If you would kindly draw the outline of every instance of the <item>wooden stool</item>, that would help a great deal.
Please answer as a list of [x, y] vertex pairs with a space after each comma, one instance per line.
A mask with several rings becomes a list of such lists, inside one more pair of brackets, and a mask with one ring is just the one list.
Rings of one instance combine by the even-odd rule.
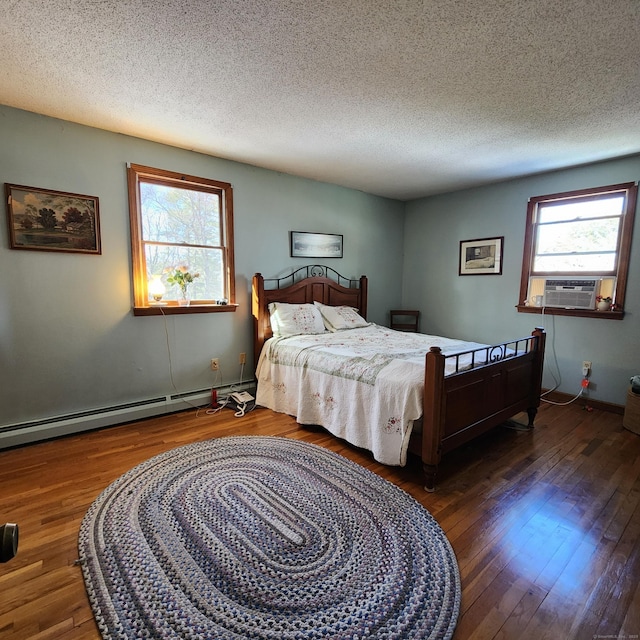
[[395, 330], [411, 332], [418, 332], [418, 324], [420, 312], [417, 310], [390, 310], [390, 328]]

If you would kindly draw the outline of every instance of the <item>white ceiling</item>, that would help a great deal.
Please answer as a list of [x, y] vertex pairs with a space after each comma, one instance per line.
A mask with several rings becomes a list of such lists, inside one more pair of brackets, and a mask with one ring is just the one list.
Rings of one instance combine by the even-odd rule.
[[509, 178], [640, 152], [640, 0], [2, 0], [0, 16], [0, 103], [46, 115], [403, 200]]

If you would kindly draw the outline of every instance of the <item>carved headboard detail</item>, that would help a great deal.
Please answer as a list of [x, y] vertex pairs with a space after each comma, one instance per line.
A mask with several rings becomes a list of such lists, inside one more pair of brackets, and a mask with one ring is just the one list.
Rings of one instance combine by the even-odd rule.
[[318, 302], [333, 306], [350, 306], [356, 308], [361, 316], [367, 318], [367, 277], [362, 275], [359, 279], [346, 278], [329, 267], [318, 265], [310, 265], [297, 269], [285, 277], [265, 279], [259, 272], [254, 275], [252, 285], [252, 311], [254, 327], [254, 364], [256, 364], [265, 341], [272, 336], [268, 306], [272, 302], [279, 302], [297, 304]]

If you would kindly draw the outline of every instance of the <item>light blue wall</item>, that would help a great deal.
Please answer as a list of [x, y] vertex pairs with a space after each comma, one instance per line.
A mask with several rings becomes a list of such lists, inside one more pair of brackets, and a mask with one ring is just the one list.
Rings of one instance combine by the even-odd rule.
[[[307, 180], [0, 106], [0, 181], [100, 197], [102, 256], [10, 250], [6, 225], [0, 225], [0, 429], [9, 425], [98, 409], [210, 386], [219, 381], [209, 369], [210, 357], [220, 357], [223, 385], [239, 381], [238, 353], [251, 354], [250, 281], [256, 270], [273, 277], [308, 261], [289, 257], [288, 232], [294, 230], [343, 233], [345, 258], [325, 262], [348, 277], [370, 276], [369, 320], [385, 325], [389, 308], [401, 305], [422, 309], [422, 331], [490, 342], [529, 333], [541, 318], [515, 312], [519, 286], [527, 198], [531, 196], [634, 180], [640, 175], [640, 156], [420, 200], [406, 204], [327, 184]], [[237, 312], [160, 318], [132, 317], [130, 247], [125, 165], [127, 161], [231, 182], [234, 187]], [[593, 360], [593, 398], [623, 405], [629, 376], [640, 373], [640, 338], [639, 333], [640, 267], [639, 216], [637, 221], [623, 322], [546, 316], [544, 323], [550, 336], [544, 385], [554, 386], [553, 374], [561, 377], [560, 390], [574, 394], [579, 388], [581, 360]], [[458, 277], [459, 240], [505, 235], [503, 276]], [[170, 343], [175, 390], [170, 378], [166, 334]]]
[[[630, 376], [640, 373], [640, 215], [636, 215], [635, 228], [625, 306], [626, 315], [622, 321], [558, 316], [540, 316], [516, 312], [519, 294], [527, 204], [529, 197], [638, 180], [640, 176], [640, 156], [616, 160], [418, 200], [407, 204], [405, 219], [403, 302], [406, 308], [416, 308], [422, 310], [421, 327], [423, 332], [457, 337], [490, 343], [529, 334], [534, 327], [543, 324], [548, 333], [548, 340], [544, 385], [549, 388], [560, 382], [559, 391], [574, 395], [580, 391], [582, 360], [593, 361], [592, 382], [589, 397], [606, 402], [624, 405]], [[503, 275], [481, 276], [458, 276], [459, 241], [496, 236], [505, 236]]]
[[[344, 258], [324, 262], [347, 277], [369, 276], [369, 320], [386, 324], [388, 309], [399, 304], [402, 263], [396, 257], [402, 255], [403, 203], [327, 184], [307, 180], [0, 106], [0, 182], [99, 196], [102, 248], [102, 256], [10, 250], [6, 224], [0, 226], [0, 427], [176, 393], [170, 378], [165, 329], [171, 346], [173, 379], [179, 392], [209, 387], [218, 380], [208, 366], [212, 356], [220, 359], [223, 385], [240, 380], [239, 353], [246, 352], [250, 361], [253, 347], [250, 308], [251, 277], [259, 270], [267, 278], [306, 264], [308, 260], [289, 258], [289, 230], [326, 232], [344, 234]], [[132, 316], [129, 224], [125, 166], [130, 162], [232, 182], [234, 191], [236, 287], [239, 308], [236, 313], [200, 314], [164, 318]]]

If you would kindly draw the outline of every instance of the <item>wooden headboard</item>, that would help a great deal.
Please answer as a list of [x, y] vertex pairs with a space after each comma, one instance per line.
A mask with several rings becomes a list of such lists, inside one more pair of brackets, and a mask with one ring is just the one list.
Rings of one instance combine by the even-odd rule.
[[252, 285], [252, 311], [254, 327], [254, 364], [256, 364], [265, 341], [272, 336], [268, 306], [272, 302], [280, 302], [297, 304], [318, 302], [333, 306], [350, 306], [358, 309], [359, 314], [366, 319], [367, 312], [367, 277], [362, 275], [359, 279], [349, 279], [339, 274], [329, 267], [318, 265], [310, 265], [296, 270], [286, 277], [266, 279], [259, 273], [254, 274]]

